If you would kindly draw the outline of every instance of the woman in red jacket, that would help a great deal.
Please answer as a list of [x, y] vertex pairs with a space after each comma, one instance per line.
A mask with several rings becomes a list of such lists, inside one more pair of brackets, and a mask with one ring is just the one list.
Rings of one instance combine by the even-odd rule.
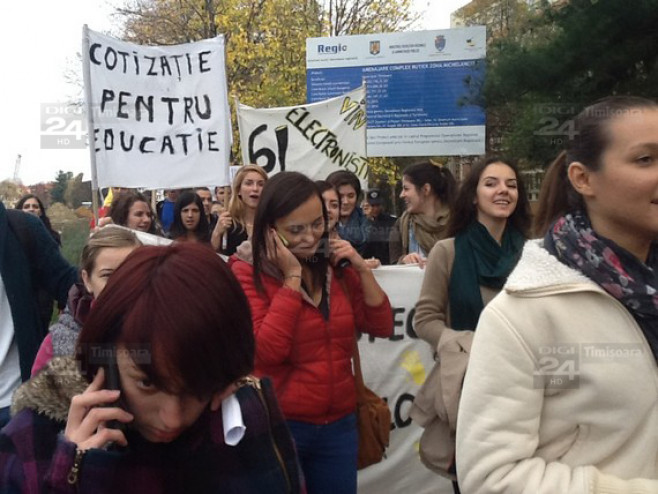
[[[348, 241], [327, 238], [327, 213], [319, 190], [314, 182], [302, 174], [294, 172], [282, 172], [267, 180], [256, 213], [251, 244], [243, 244], [232, 261], [232, 267], [250, 302], [256, 340], [255, 370], [257, 374], [271, 376], [279, 399], [297, 446], [309, 493], [354, 494], [356, 490], [357, 455], [356, 396], [352, 364], [352, 350], [357, 329], [381, 337], [390, 336], [394, 327], [390, 303], [365, 262]], [[335, 268], [339, 259], [350, 259], [351, 267]]]

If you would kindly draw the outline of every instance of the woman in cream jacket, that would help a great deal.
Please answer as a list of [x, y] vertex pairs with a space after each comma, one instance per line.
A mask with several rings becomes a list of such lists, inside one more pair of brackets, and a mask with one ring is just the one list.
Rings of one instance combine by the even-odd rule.
[[462, 493], [602, 494], [658, 492], [658, 311], [656, 269], [658, 258], [654, 243], [658, 230], [658, 108], [652, 100], [615, 96], [585, 109], [574, 121], [576, 132], [568, 150], [560, 155], [549, 170], [543, 185], [536, 226], [543, 239], [526, 243], [522, 257], [503, 290], [482, 312], [473, 343], [457, 421], [457, 468]]

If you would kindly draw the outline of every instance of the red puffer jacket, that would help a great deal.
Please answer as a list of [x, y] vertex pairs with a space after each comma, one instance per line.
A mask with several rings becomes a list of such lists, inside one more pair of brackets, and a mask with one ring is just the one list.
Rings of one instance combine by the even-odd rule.
[[270, 376], [275, 386], [278, 400], [287, 419], [323, 424], [338, 420], [355, 411], [356, 405], [355, 385], [351, 362], [355, 328], [375, 336], [388, 337], [393, 333], [393, 313], [387, 297], [378, 307], [370, 307], [364, 304], [359, 275], [351, 268], [344, 269], [344, 280], [349, 289], [352, 300], [345, 294], [340, 282], [332, 275], [329, 291], [330, 316], [326, 322], [319, 309], [300, 293], [284, 286], [281, 280], [262, 274], [265, 293], [257, 291], [253, 278], [253, 266], [242, 260], [236, 260], [230, 265], [250, 301], [256, 344], [255, 375]]

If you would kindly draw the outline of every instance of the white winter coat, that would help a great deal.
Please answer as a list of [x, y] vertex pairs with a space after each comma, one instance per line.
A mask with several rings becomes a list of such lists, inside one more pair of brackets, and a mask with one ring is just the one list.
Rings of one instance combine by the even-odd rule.
[[658, 366], [638, 324], [622, 305], [585, 276], [561, 263], [542, 248], [540, 241], [530, 241], [525, 246], [521, 260], [509, 278], [503, 292], [484, 308], [476, 331], [458, 414], [456, 464], [462, 493], [594, 494], [599, 493], [658, 494]]

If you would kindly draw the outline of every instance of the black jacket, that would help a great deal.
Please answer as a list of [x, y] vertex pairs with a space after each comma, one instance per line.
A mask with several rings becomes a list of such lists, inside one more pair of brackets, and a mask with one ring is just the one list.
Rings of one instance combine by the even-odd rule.
[[22, 381], [29, 379], [32, 364], [42, 341], [46, 334], [40, 320], [37, 294], [37, 289], [43, 289], [63, 307], [66, 303], [68, 291], [78, 278], [77, 269], [69, 264], [62, 256], [57, 244], [37, 217], [17, 210], [7, 210], [0, 201], [0, 271], [10, 306], [16, 341], [18, 346]]

